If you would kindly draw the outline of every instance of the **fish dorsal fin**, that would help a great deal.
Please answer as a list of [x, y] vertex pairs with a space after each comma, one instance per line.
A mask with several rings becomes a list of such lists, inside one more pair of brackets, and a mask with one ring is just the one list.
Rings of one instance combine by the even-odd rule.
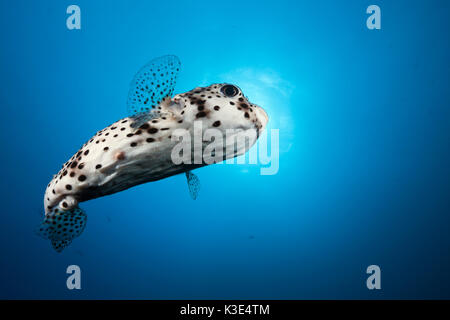
[[146, 121], [159, 117], [165, 112], [163, 106], [170, 103], [170, 98], [173, 94], [176, 83], [177, 77], [181, 64], [179, 58], [173, 55], [167, 55], [152, 60], [140, 69], [136, 74], [131, 82], [127, 100], [127, 111], [129, 116], [135, 119], [131, 127], [138, 127]]

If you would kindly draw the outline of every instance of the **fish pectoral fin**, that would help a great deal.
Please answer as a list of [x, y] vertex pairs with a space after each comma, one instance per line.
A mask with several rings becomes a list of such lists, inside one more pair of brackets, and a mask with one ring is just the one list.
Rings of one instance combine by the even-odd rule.
[[[127, 109], [130, 116], [138, 117], [150, 113], [154, 110], [163, 110], [166, 105], [170, 103], [170, 98], [173, 94], [177, 78], [178, 73], [180, 69], [181, 63], [178, 57], [173, 55], [166, 55], [152, 60], [139, 70], [134, 77], [130, 85], [127, 101]], [[140, 119], [132, 125], [135, 129], [149, 120], [144, 121]]]
[[194, 174], [190, 171], [187, 171], [186, 174], [187, 181], [188, 185], [189, 191], [191, 198], [195, 200], [197, 198], [200, 188], [200, 179]]
[[151, 111], [147, 111], [139, 113], [138, 113], [130, 117], [132, 121], [131, 127], [136, 131], [144, 124], [149, 121], [155, 119], [160, 118], [165, 116], [169, 116], [169, 113], [158, 110], [149, 110]]

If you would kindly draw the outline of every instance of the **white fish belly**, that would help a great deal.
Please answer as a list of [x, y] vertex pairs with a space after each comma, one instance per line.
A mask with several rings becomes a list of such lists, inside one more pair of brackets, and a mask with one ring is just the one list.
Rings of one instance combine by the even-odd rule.
[[130, 118], [125, 118], [100, 131], [83, 146], [70, 160], [65, 163], [60, 171], [54, 177], [46, 189], [44, 203], [47, 211], [57, 205], [60, 201], [69, 196], [76, 202], [80, 202], [118, 192], [143, 183], [157, 180], [184, 172], [203, 165], [175, 165], [171, 158], [172, 149], [177, 142], [171, 142], [171, 133], [173, 129], [181, 127], [172, 119], [162, 119], [150, 121], [137, 130], [130, 127]]

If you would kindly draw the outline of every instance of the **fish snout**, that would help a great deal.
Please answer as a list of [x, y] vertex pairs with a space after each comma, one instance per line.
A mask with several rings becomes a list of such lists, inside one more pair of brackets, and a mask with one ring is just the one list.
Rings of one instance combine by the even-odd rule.
[[258, 124], [259, 124], [258, 129], [259, 133], [263, 132], [267, 124], [269, 119], [268, 115], [263, 108], [260, 107], [256, 105], [255, 112]]

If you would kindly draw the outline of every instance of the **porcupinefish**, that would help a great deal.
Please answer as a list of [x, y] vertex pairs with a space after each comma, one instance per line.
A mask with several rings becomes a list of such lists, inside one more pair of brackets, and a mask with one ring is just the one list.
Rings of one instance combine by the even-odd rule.
[[98, 132], [79, 149], [62, 167], [47, 186], [44, 197], [45, 217], [38, 229], [38, 234], [49, 240], [56, 251], [60, 252], [84, 231], [88, 215], [77, 205], [81, 202], [112, 194], [146, 182], [154, 181], [182, 173], [186, 174], [190, 196], [195, 199], [200, 186], [199, 178], [190, 170], [209, 164], [204, 162], [175, 164], [170, 155], [177, 142], [171, 136], [178, 128], [192, 133], [197, 122], [204, 128], [214, 128], [225, 134], [228, 129], [235, 129], [239, 131], [254, 130], [258, 133], [256, 138], [233, 152], [224, 153], [222, 160], [244, 154], [254, 143], [268, 122], [268, 116], [262, 108], [249, 102], [238, 86], [225, 83], [196, 88], [188, 92], [172, 96], [181, 64], [176, 56], [168, 55], [153, 60], [140, 69], [133, 79], [128, 93], [127, 106], [129, 116], [114, 123]]

